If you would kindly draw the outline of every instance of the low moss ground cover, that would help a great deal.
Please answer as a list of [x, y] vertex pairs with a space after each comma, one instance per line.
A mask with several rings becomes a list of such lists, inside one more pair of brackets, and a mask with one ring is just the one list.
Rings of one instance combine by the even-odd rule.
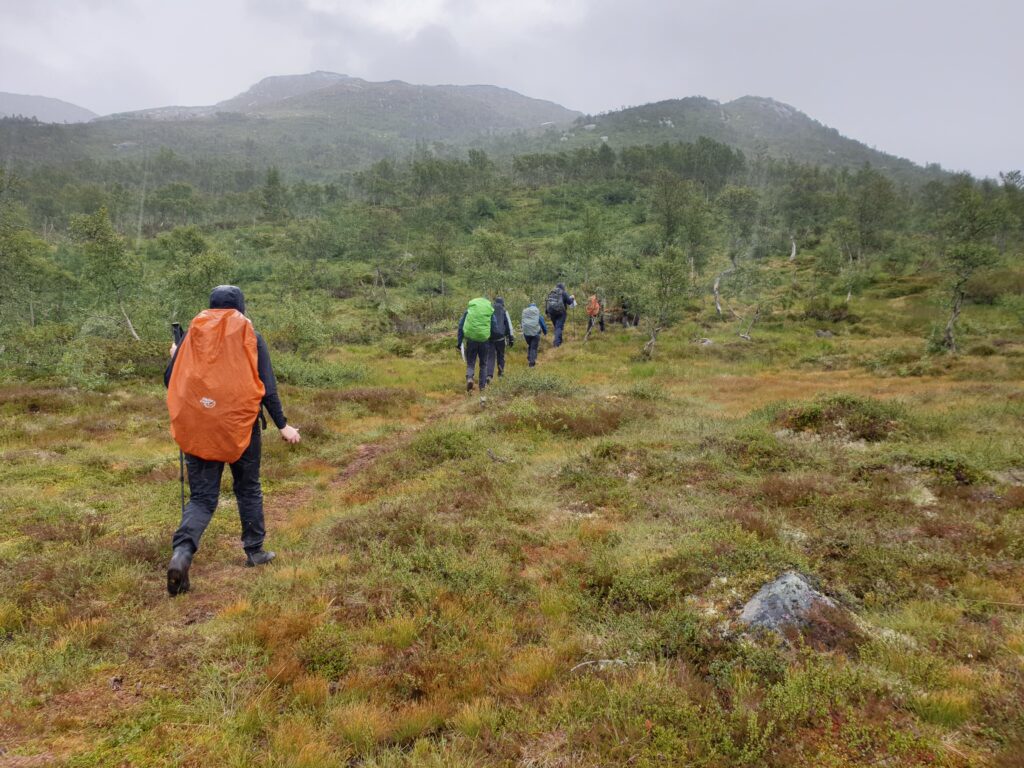
[[[1024, 764], [1024, 346], [1017, 336], [979, 355], [925, 358], [919, 337], [885, 321], [910, 299], [879, 297], [856, 307], [873, 332], [842, 330], [820, 339], [810, 321], [768, 325], [749, 343], [730, 330], [675, 328], [661, 334], [653, 361], [640, 361], [641, 332], [616, 328], [541, 354], [540, 367], [528, 371], [519, 345], [510, 352], [509, 373], [480, 399], [462, 392], [462, 371], [447, 337], [423, 335], [404, 348], [340, 347], [331, 360], [356, 376], [333, 387], [319, 386], [313, 373], [282, 389], [286, 410], [305, 438], [295, 449], [270, 434], [263, 449], [269, 544], [280, 556], [266, 569], [244, 569], [229, 482], [192, 571], [193, 592], [169, 600], [163, 576], [179, 508], [178, 463], [158, 381], [126, 380], [99, 392], [9, 383], [0, 388], [0, 765], [363, 766], [848, 766], [1011, 766]], [[779, 638], [746, 634], [736, 621], [741, 606], [765, 583], [790, 568], [808, 575], [852, 616], [817, 623], [831, 629]]]

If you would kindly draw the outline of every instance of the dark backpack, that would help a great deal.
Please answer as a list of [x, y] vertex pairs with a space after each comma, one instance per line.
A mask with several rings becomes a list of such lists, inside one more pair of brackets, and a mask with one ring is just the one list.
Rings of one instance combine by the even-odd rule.
[[509, 330], [506, 321], [506, 311], [504, 305], [495, 305], [494, 320], [494, 337], [500, 339], [509, 335]]
[[563, 298], [563, 291], [555, 287], [547, 296], [545, 303], [545, 310], [549, 317], [559, 316], [565, 313], [565, 306]]

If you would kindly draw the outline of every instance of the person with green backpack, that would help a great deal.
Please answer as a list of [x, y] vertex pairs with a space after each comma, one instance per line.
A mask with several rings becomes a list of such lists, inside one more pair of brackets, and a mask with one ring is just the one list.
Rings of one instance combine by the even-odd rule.
[[492, 335], [497, 333], [494, 308], [486, 297], [479, 297], [470, 301], [466, 311], [459, 321], [457, 347], [462, 353], [466, 363], [466, 392], [472, 392], [474, 385], [474, 376], [477, 363], [479, 360], [479, 388], [482, 393], [487, 383], [487, 369], [492, 347], [490, 341]]

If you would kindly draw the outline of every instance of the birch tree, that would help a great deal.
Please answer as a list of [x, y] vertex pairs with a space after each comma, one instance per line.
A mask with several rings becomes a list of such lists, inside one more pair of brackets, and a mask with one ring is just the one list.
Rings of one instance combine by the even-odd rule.
[[101, 311], [120, 316], [128, 332], [135, 341], [141, 340], [128, 313], [131, 302], [140, 289], [142, 278], [141, 264], [136, 254], [130, 250], [124, 238], [115, 231], [110, 221], [106, 208], [102, 208], [93, 215], [78, 215], [72, 218], [71, 231], [73, 239], [80, 245], [84, 259], [85, 272], [83, 276], [92, 293], [94, 303]]

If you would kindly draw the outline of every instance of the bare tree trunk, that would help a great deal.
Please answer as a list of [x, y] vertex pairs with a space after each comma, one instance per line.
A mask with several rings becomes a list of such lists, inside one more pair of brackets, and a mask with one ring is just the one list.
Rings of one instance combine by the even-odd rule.
[[791, 250], [789, 258], [789, 261], [795, 261], [797, 254], [797, 245], [796, 241], [795, 236], [791, 235]]
[[147, 187], [148, 165], [148, 152], [144, 158], [144, 163], [142, 184], [137, 227], [136, 248], [141, 247], [143, 222], [144, 216], [144, 209]]
[[654, 350], [657, 340], [657, 336], [661, 329], [660, 326], [653, 326], [651, 332], [651, 336], [644, 346], [641, 355], [643, 359], [651, 359], [653, 356]]
[[737, 269], [735, 260], [732, 260], [732, 266], [717, 275], [713, 284], [713, 292], [717, 314], [721, 317], [723, 316], [720, 293], [720, 285], [723, 278]]
[[34, 305], [32, 300], [30, 298], [29, 302], [30, 318], [30, 327], [35, 327], [35, 320]]
[[961, 312], [965, 294], [963, 287], [964, 282], [962, 281], [956, 284], [953, 291], [953, 300], [951, 308], [951, 314], [945, 326], [943, 344], [950, 353], [954, 354], [958, 351], [955, 338], [955, 324]]
[[759, 318], [761, 310], [760, 304], [758, 305], [745, 331], [741, 331], [738, 335], [745, 340], [752, 341], [750, 333], [754, 325]]
[[141, 341], [124, 307], [123, 303], [119, 303], [119, 308], [123, 316], [129, 331], [134, 340]]

